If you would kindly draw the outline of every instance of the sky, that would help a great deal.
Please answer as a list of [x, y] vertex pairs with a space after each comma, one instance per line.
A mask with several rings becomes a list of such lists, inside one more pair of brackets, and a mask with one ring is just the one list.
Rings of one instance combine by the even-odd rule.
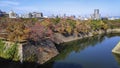
[[59, 14], [63, 15], [61, 14], [72, 15], [76, 15], [87, 16], [91, 14], [93, 14], [94, 10], [95, 9], [99, 9], [102, 16], [120, 16], [120, 0], [0, 0], [0, 8], [3, 12], [4, 11], [8, 12], [12, 10], [19, 14], [31, 12], [41, 12], [45, 15], [51, 15], [53, 14], [58, 15], [56, 14], [60, 15]]

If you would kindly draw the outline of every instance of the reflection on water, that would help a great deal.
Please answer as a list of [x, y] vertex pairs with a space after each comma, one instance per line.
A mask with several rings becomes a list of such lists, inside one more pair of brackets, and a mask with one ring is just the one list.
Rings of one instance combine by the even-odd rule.
[[16, 62], [0, 59], [0, 68], [120, 68], [120, 58], [119, 58], [120, 56], [113, 55], [111, 51], [120, 40], [120, 35], [116, 34], [118, 35], [111, 34], [109, 35], [99, 35], [94, 37], [86, 38], [81, 40], [77, 40], [72, 42], [65, 43], [60, 45], [56, 45], [60, 53], [59, 55], [42, 65], [36, 64], [38, 63], [33, 63], [25, 62], [21, 64], [20, 62]]
[[[97, 36], [88, 38], [86, 38], [84, 39], [71, 42], [62, 44], [57, 46], [60, 46], [58, 48], [61, 53], [58, 57], [57, 55], [57, 60], [59, 56], [59, 59], [64, 59], [73, 51], [77, 53], [78, 53], [88, 47], [91, 46], [93, 47], [96, 46], [97, 43], [100, 43], [106, 38], [102, 35]], [[63, 47], [65, 48], [60, 48]]]
[[36, 64], [38, 63], [30, 62], [24, 62], [22, 63], [9, 60], [6, 60], [2, 58], [0, 58], [0, 68], [52, 68], [53, 62], [50, 63], [46, 65], [46, 64], [42, 65]]
[[113, 54], [115, 58], [115, 59], [119, 65], [120, 67], [120, 55], [116, 54], [113, 53]]
[[[79, 40], [67, 43], [62, 44], [59, 46], [58, 44], [59, 51], [62, 53], [58, 55], [58, 56], [51, 60], [52, 61], [54, 61], [53, 68], [57, 68], [61, 67], [66, 68], [76, 68], [77, 65], [77, 68], [119, 68], [119, 66], [114, 58], [114, 57], [111, 51], [112, 51], [112, 50], [118, 42], [119, 40], [120, 42], [120, 35], [111, 34], [109, 35], [99, 35], [94, 37], [82, 39], [83, 40]], [[69, 67], [64, 67], [67, 66], [68, 66], [69, 63]], [[65, 64], [60, 64], [63, 63]]]

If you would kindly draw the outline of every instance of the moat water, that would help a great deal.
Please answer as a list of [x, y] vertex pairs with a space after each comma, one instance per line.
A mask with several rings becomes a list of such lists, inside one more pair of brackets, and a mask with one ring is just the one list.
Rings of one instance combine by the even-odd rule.
[[0, 59], [0, 68], [120, 68], [120, 56], [118, 55], [116, 55], [111, 52], [112, 50], [117, 44], [120, 40], [120, 35], [118, 34], [110, 34], [108, 35], [101, 35], [93, 37], [87, 38], [80, 40], [70, 42], [59, 45], [57, 45], [58, 51], [59, 49], [60, 54], [49, 61], [42, 65], [40, 65], [35, 63], [23, 62], [25, 63], [14, 62], [9, 60], [8, 62], [8, 60]]

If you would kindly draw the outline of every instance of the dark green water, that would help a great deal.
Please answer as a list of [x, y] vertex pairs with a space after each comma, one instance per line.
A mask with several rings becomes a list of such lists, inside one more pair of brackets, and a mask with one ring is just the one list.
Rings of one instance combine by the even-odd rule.
[[[116, 35], [112, 34], [110, 35], [106, 35], [102, 36], [102, 35], [89, 38], [84, 39], [71, 42], [62, 44], [61, 45], [57, 45], [58, 50], [59, 48], [60, 54], [46, 63], [42, 65], [38, 65], [34, 63], [26, 63], [22, 64], [15, 62], [6, 62], [5, 60], [3, 64], [3, 60], [1, 61], [0, 62], [0, 68], [4, 68], [8, 67], [7, 68], [120, 68], [120, 56], [115, 55], [111, 52], [112, 50], [120, 40], [120, 35], [114, 34]], [[4, 65], [10, 65], [7, 67], [8, 66], [4, 67]]]

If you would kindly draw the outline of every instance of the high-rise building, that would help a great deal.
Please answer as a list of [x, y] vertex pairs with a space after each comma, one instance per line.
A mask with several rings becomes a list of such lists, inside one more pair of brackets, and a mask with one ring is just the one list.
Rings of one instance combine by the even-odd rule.
[[91, 19], [97, 20], [101, 19], [101, 16], [99, 12], [99, 9], [94, 9], [94, 13], [91, 17], [93, 18]]
[[99, 9], [94, 9], [94, 14], [99, 14]]

